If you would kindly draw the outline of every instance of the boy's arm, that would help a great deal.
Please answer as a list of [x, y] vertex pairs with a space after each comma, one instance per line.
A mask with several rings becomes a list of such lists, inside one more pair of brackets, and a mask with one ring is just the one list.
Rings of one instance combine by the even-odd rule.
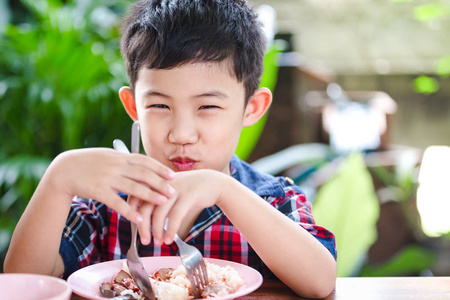
[[275, 275], [298, 294], [304, 296], [314, 298], [320, 298], [328, 296], [332, 291], [335, 285], [336, 275], [336, 261], [328, 250], [310, 233], [280, 212], [260, 197], [236, 181], [231, 180], [220, 201], [218, 205], [224, 212], [230, 220], [239, 230], [259, 256]]
[[16, 227], [5, 259], [4, 270], [6, 272], [38, 273], [56, 276], [61, 276], [64, 272], [64, 268], [61, 256], [59, 254], [59, 247], [61, 240], [62, 231], [70, 208], [71, 197], [52, 188], [54, 184], [51, 173], [51, 166], [42, 179], [27, 207]]
[[16, 272], [37, 273], [60, 276], [64, 273], [64, 268], [59, 251], [62, 233], [70, 209], [72, 198], [76, 195], [85, 198], [95, 199], [110, 207], [126, 218], [138, 222], [144, 219], [149, 220], [151, 216], [142, 216], [118, 195], [119, 191], [133, 195], [137, 199], [155, 204], [161, 203], [174, 194], [166, 181], [173, 176], [170, 170], [150, 158], [143, 155], [122, 154], [111, 149], [92, 148], [68, 151], [58, 156], [51, 164], [44, 175], [17, 226], [14, 232], [4, 265], [5, 272]]
[[189, 212], [195, 210], [199, 207], [208, 207], [215, 204], [220, 207], [233, 224], [242, 234], [259, 256], [275, 275], [298, 294], [305, 297], [324, 297], [330, 294], [334, 288], [336, 276], [336, 262], [330, 252], [312, 235], [292, 220], [287, 217], [259, 196], [230, 176], [219, 172], [208, 170], [200, 170], [178, 173], [172, 184], [177, 191], [177, 199], [156, 208], [152, 216], [153, 235], [156, 240], [163, 240], [162, 226], [164, 217], [169, 216], [169, 223], [165, 238], [170, 237], [165, 242], [170, 243], [175, 232], [182, 230]]

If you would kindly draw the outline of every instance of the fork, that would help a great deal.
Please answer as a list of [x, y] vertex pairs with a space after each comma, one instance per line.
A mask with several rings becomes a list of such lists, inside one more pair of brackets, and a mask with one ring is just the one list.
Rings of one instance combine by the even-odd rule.
[[[132, 238], [130, 247], [127, 253], [127, 265], [131, 276], [144, 295], [145, 299], [150, 300], [154, 300], [155, 298], [154, 294], [149, 278], [149, 276], [137, 252], [136, 239], [137, 241], [137, 226], [134, 222], [130, 222], [131, 226]], [[132, 126], [132, 146], [131, 144], [132, 153], [139, 153], [139, 124], [135, 121]], [[125, 144], [120, 140], [115, 139], [113, 143], [115, 149], [123, 153], [130, 153], [127, 148]]]
[[[207, 271], [204, 259], [200, 251], [196, 247], [189, 245], [185, 242], [175, 233], [174, 240], [178, 247], [179, 251], [180, 257], [185, 268], [190, 282], [192, 287], [193, 292], [196, 299], [201, 298], [201, 293], [206, 287], [209, 283]], [[165, 223], [164, 229], [167, 230], [168, 217]]]

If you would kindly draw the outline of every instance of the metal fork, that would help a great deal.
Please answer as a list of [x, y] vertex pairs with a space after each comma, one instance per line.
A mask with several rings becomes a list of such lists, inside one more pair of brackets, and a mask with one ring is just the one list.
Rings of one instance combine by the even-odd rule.
[[[134, 222], [130, 222], [131, 226], [132, 238], [130, 247], [127, 253], [127, 265], [131, 276], [144, 295], [145, 299], [150, 300], [154, 300], [155, 298], [154, 294], [149, 278], [149, 276], [137, 252], [136, 239], [137, 241], [137, 226]], [[132, 153], [139, 153], [139, 124], [135, 121], [132, 126], [132, 146], [131, 144]], [[130, 153], [127, 148], [125, 144], [120, 140], [114, 140], [113, 144], [115, 149], [121, 152], [126, 153]]]
[[[206, 287], [209, 283], [207, 271], [204, 259], [200, 251], [196, 247], [189, 245], [185, 242], [175, 233], [174, 240], [178, 247], [179, 251], [180, 257], [185, 268], [192, 287], [193, 292], [196, 299], [201, 298], [201, 293]], [[167, 230], [167, 225], [168, 219], [166, 219], [164, 229]]]

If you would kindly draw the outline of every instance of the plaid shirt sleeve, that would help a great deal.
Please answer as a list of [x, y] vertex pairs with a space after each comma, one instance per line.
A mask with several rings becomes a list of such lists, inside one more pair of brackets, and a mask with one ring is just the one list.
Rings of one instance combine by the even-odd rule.
[[63, 231], [60, 248], [60, 252], [65, 266], [64, 278], [78, 269], [87, 265], [105, 260], [102, 256], [102, 253], [106, 253], [103, 248], [105, 248], [107, 243], [107, 237], [108, 229], [107, 218], [108, 210], [105, 205], [94, 200], [75, 197], [72, 202], [72, 204], [67, 221]]
[[333, 233], [325, 228], [316, 224], [311, 212], [311, 203], [306, 198], [304, 194], [296, 190], [297, 187], [288, 183], [284, 177], [278, 177], [285, 191], [285, 197], [269, 197], [265, 200], [272, 204], [271, 205], [301, 226], [311, 234], [323, 245], [328, 249], [336, 260], [337, 255], [335, 237]]
[[[85, 266], [100, 262], [125, 258], [130, 245], [131, 237], [130, 224], [128, 220], [121, 216], [115, 211], [103, 204], [94, 200], [75, 197], [72, 201], [71, 209], [64, 228], [59, 251], [63, 259], [65, 269], [64, 278], [67, 278], [72, 273]], [[155, 246], [153, 242], [149, 245], [141, 245], [139, 248], [139, 255], [143, 257], [148, 256], [173, 256], [177, 254], [178, 250], [174, 244], [168, 245]], [[127, 196], [121, 193], [122, 198]]]

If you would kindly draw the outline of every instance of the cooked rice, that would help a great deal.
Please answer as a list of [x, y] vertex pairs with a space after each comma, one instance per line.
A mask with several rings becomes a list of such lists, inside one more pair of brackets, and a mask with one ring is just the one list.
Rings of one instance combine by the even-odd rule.
[[[183, 265], [181, 265], [172, 272], [168, 281], [157, 281], [150, 277], [151, 284], [155, 293], [155, 297], [159, 300], [183, 300], [192, 299], [193, 297], [188, 294], [192, 294], [190, 281], [189, 280], [185, 269]], [[244, 285], [244, 281], [236, 270], [230, 266], [221, 267], [215, 264], [206, 261], [206, 266], [209, 280], [209, 284], [223, 284], [231, 289], [231, 293], [235, 292]], [[127, 290], [121, 293], [122, 295], [131, 293], [135, 299], [144, 299], [141, 295], [140, 296]], [[123, 270], [129, 273], [126, 263], [124, 263]]]

